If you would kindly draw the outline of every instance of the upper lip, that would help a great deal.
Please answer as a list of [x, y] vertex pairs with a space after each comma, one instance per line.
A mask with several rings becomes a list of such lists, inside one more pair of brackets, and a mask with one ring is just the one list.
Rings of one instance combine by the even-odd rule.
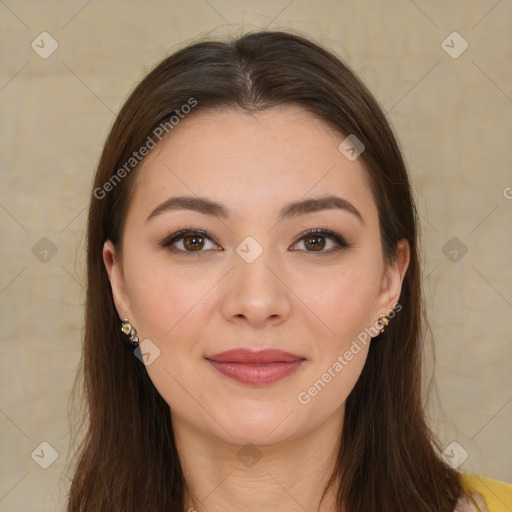
[[235, 349], [205, 357], [210, 360], [218, 362], [254, 363], [290, 362], [305, 359], [301, 356], [276, 349], [267, 349], [259, 351], [252, 351], [248, 349]]

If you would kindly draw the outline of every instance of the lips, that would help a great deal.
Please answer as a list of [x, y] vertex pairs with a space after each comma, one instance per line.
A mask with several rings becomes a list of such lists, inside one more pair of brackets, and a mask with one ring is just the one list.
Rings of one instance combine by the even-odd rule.
[[244, 384], [256, 386], [263, 386], [271, 384], [280, 380], [294, 373], [302, 364], [305, 360], [305, 358], [291, 353], [273, 349], [269, 349], [256, 352], [244, 349], [236, 349], [206, 357], [207, 361], [220, 373], [224, 376]]
[[262, 364], [269, 363], [290, 363], [295, 361], [305, 359], [301, 356], [279, 350], [273, 349], [268, 349], [255, 352], [245, 349], [235, 349], [206, 357], [207, 359], [218, 362], [227, 363], [225, 362], [254, 364], [258, 363]]

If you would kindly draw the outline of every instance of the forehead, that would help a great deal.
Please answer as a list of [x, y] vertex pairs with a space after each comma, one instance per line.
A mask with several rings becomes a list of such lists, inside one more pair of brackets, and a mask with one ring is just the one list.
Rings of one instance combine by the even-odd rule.
[[239, 215], [250, 216], [256, 210], [274, 203], [276, 208], [291, 200], [328, 194], [336, 194], [358, 205], [363, 210], [373, 210], [372, 215], [376, 213], [369, 183], [369, 177], [361, 158], [351, 162], [337, 149], [344, 136], [303, 108], [296, 105], [269, 109], [249, 115], [234, 109], [197, 111], [180, 122], [160, 144], [147, 156], [138, 172], [133, 202], [146, 209], [170, 196], [184, 194], [210, 197], [227, 205]]

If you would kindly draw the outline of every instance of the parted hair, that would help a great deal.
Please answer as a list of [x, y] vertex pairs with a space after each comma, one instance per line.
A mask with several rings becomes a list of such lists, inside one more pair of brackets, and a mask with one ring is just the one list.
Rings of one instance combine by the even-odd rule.
[[76, 440], [67, 512], [183, 512], [186, 485], [174, 441], [169, 408], [124, 339], [102, 256], [103, 243], [109, 239], [120, 249], [127, 209], [131, 199], [137, 164], [105, 193], [98, 194], [156, 129], [192, 98], [197, 102], [191, 114], [208, 109], [238, 109], [249, 114], [280, 106], [299, 105], [344, 136], [355, 135], [366, 147], [360, 158], [368, 174], [379, 215], [379, 223], [384, 259], [392, 263], [398, 241], [404, 237], [410, 244], [410, 261], [400, 293], [401, 309], [377, 342], [371, 342], [365, 366], [347, 401], [335, 468], [324, 493], [334, 487], [339, 512], [452, 512], [463, 489], [460, 474], [442, 459], [440, 444], [428, 424], [422, 397], [422, 352], [428, 326], [425, 319], [418, 245], [418, 219], [408, 173], [396, 139], [381, 107], [368, 89], [338, 56], [306, 37], [289, 32], [260, 31], [221, 41], [197, 41], [180, 49], [164, 59], [141, 80], [122, 107], [108, 135], [95, 174], [88, 215], [86, 261], [87, 282], [83, 354], [73, 393], [74, 403], [84, 406], [75, 431]]

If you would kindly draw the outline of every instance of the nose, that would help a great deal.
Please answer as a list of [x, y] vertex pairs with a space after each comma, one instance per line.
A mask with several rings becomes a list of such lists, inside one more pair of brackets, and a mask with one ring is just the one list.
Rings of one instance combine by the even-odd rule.
[[234, 267], [227, 275], [223, 285], [223, 294], [221, 307], [222, 313], [227, 320], [233, 322], [245, 322], [255, 328], [264, 328], [269, 325], [277, 325], [283, 322], [289, 317], [291, 310], [291, 300], [293, 293], [287, 283], [286, 275], [274, 259], [270, 257], [269, 251], [264, 250], [258, 258], [250, 264], [236, 254], [234, 256]]

